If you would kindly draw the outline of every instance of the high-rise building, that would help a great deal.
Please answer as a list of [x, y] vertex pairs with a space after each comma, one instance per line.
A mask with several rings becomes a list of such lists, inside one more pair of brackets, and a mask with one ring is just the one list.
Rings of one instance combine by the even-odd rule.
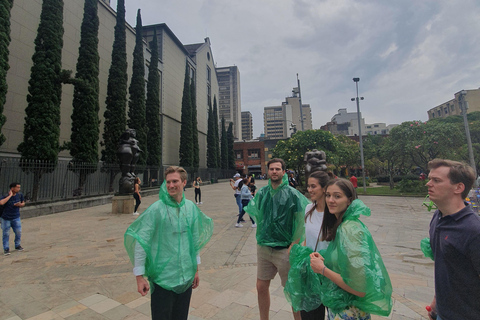
[[302, 112], [300, 112], [300, 98], [294, 94], [292, 97], [286, 97], [286, 101], [281, 104], [291, 105], [292, 109], [292, 120], [294, 125], [296, 126], [297, 130], [302, 130], [302, 125], [301, 120], [303, 115], [303, 130], [310, 130], [313, 128], [312, 124], [312, 120], [311, 109], [309, 104], [302, 104]]
[[241, 112], [242, 126], [242, 140], [249, 140], [253, 139], [253, 119], [252, 115], [250, 111], [243, 111]]
[[[450, 100], [439, 105], [427, 111], [428, 115], [428, 120], [436, 118], [443, 118], [454, 115], [462, 115], [462, 110], [460, 107], [460, 92], [454, 93], [454, 99]], [[480, 111], [480, 89], [472, 89], [470, 90], [465, 90], [465, 100], [468, 104], [467, 114], [476, 111]]]
[[219, 115], [219, 121], [224, 117], [227, 128], [230, 121], [233, 123], [233, 131], [234, 139], [237, 140], [241, 139], [242, 135], [241, 126], [241, 107], [240, 84], [240, 74], [237, 66], [231, 66], [227, 67], [215, 68], [218, 81], [219, 91], [218, 103]]

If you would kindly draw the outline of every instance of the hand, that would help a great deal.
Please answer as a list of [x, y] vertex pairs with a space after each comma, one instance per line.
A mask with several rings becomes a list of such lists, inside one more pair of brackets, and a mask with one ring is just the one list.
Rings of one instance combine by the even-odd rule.
[[198, 270], [195, 275], [194, 280], [192, 284], [192, 289], [196, 289], [199, 285], [199, 279]]
[[311, 266], [312, 270], [316, 273], [322, 273], [323, 269], [325, 266], [324, 262], [324, 258], [317, 252], [314, 252], [310, 254]]
[[13, 196], [13, 192], [10, 190], [9, 189], [8, 196], [12, 197], [10, 196]]
[[137, 291], [143, 296], [145, 296], [148, 292], [150, 288], [148, 281], [142, 276], [138, 276], [136, 277], [137, 283]]
[[[435, 312], [436, 314], [436, 297], [434, 297], [432, 302], [431, 302], [430, 306], [432, 310], [431, 312]], [[430, 320], [434, 320], [431, 316], [429, 311], [428, 313], [428, 317]]]
[[19, 207], [23, 207], [24, 206], [24, 202], [17, 202], [13, 204], [15, 205], [13, 206]]

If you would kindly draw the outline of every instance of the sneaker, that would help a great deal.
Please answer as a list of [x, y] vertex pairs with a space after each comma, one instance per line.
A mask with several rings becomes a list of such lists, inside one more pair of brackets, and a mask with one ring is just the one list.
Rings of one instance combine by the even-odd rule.
[[255, 223], [251, 225], [252, 228], [256, 228], [257, 226]]
[[19, 246], [14, 248], [18, 251], [22, 251], [25, 249], [21, 246]]
[[235, 227], [239, 228], [243, 227], [243, 225], [239, 223], [236, 223]]
[[199, 203], [200, 202], [196, 202], [197, 206]]
[[198, 203], [201, 204], [203, 204], [203, 202]]
[[10, 255], [10, 250], [9, 249], [5, 249], [4, 252], [4, 254], [5, 256]]
[[138, 216], [140, 214], [138, 212], [134, 212], [133, 214], [134, 216]]
[[245, 222], [247, 221], [243, 219], [241, 220], [239, 221], [241, 222]]

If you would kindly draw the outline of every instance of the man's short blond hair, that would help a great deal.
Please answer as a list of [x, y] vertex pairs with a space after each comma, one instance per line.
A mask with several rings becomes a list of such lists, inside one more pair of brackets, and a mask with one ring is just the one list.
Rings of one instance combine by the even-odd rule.
[[428, 170], [436, 169], [440, 167], [447, 167], [450, 169], [447, 176], [452, 184], [463, 183], [466, 189], [462, 192], [462, 199], [466, 198], [475, 181], [475, 174], [473, 168], [467, 164], [463, 162], [456, 161], [445, 159], [433, 159], [428, 164]]
[[178, 166], [170, 166], [165, 170], [164, 174], [165, 180], [168, 174], [176, 173], [175, 172], [179, 173], [182, 182], [187, 180], [187, 174], [186, 170], [182, 167]]

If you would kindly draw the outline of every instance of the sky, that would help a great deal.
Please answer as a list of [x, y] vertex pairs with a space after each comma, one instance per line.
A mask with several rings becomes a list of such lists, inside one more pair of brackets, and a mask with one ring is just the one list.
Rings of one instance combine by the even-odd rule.
[[[311, 105], [314, 130], [332, 119], [341, 107], [349, 112], [356, 112], [356, 103], [350, 100], [357, 95], [353, 77], [359, 77], [359, 96], [364, 97], [359, 106], [366, 124], [381, 122], [392, 125], [411, 120], [428, 120], [427, 110], [454, 98], [456, 91], [480, 88], [480, 1], [473, 0], [240, 0], [125, 0], [127, 22], [135, 27], [137, 9], [141, 9], [143, 25], [166, 23], [184, 45], [204, 42], [205, 36], [210, 38], [213, 56], [217, 67], [239, 66], [241, 86], [241, 110], [253, 113], [254, 138], [263, 133], [263, 108], [267, 106], [279, 106], [297, 85], [297, 73], [300, 80], [302, 103]], [[111, 6], [116, 10], [117, 0], [111, 0]]]

